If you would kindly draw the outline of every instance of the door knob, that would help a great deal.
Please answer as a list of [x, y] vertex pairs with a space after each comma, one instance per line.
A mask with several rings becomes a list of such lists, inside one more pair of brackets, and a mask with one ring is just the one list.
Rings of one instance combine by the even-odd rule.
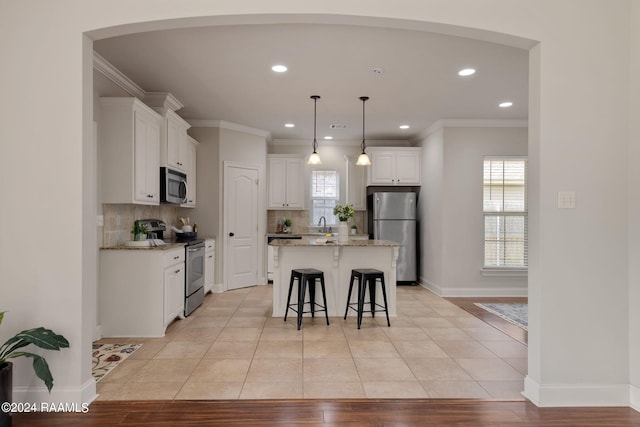
[[230, 232], [229, 235], [231, 237], [233, 237], [235, 234], [232, 232]]

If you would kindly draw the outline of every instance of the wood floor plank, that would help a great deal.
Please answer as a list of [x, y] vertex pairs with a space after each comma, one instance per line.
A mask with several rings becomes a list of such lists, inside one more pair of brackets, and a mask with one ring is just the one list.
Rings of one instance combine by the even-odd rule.
[[15, 414], [13, 427], [30, 426], [182, 426], [224, 425], [245, 426], [357, 426], [430, 426], [517, 427], [533, 426], [548, 427], [591, 426], [636, 427], [640, 425], [640, 413], [626, 407], [612, 408], [539, 408], [527, 401], [505, 401], [462, 399], [365, 399], [359, 400], [301, 400], [207, 401], [93, 402], [87, 414], [75, 413], [45, 413]]

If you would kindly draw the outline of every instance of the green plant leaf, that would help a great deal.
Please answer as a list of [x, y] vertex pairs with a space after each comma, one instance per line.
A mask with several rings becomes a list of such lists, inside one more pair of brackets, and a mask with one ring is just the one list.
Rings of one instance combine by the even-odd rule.
[[33, 353], [25, 352], [20, 352], [18, 353], [14, 353], [15, 357], [24, 356], [33, 358], [33, 362], [32, 366], [36, 374], [45, 384], [49, 392], [50, 392], [53, 386], [53, 378], [49, 368], [48, 364], [45, 359], [41, 356]]
[[0, 312], [0, 324], [1, 324], [5, 313], [4, 311], [2, 312]]
[[42, 327], [21, 331], [14, 338], [20, 339], [44, 349], [54, 350], [58, 350], [61, 348], [69, 348], [69, 343], [64, 336], [57, 334], [50, 330]]

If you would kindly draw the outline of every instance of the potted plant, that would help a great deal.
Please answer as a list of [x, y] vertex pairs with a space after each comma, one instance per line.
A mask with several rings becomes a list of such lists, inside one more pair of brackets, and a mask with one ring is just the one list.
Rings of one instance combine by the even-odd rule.
[[355, 212], [353, 206], [349, 205], [336, 205], [333, 211], [334, 215], [337, 215], [340, 222], [338, 230], [338, 242], [348, 242], [348, 231], [347, 222], [350, 218], [354, 216]]
[[291, 231], [290, 227], [292, 226], [292, 221], [289, 219], [285, 219], [283, 224], [285, 228], [284, 229], [285, 232], [289, 232]]
[[352, 235], [357, 234], [357, 227], [355, 224], [351, 226], [351, 233]]
[[133, 227], [131, 231], [134, 237], [134, 241], [145, 240], [146, 240], [147, 234], [149, 230], [146, 226], [142, 224], [137, 220], [136, 220]]
[[[31, 344], [43, 349], [52, 350], [58, 350], [69, 347], [69, 343], [65, 337], [43, 327], [39, 327], [22, 331], [7, 340], [0, 348], [0, 402], [11, 402], [12, 396], [12, 370], [13, 364], [7, 360], [22, 357], [28, 357], [33, 359], [33, 368], [36, 374], [45, 384], [50, 393], [53, 386], [53, 378], [45, 358], [37, 354], [19, 350]], [[1, 412], [2, 420], [2, 425], [10, 425], [9, 413]], [[0, 312], [0, 325], [2, 322], [5, 312]]]

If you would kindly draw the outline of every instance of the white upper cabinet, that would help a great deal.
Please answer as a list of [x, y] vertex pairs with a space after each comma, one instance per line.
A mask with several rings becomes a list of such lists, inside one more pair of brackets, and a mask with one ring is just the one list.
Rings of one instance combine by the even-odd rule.
[[160, 137], [161, 116], [134, 97], [100, 98], [101, 107], [98, 128], [98, 140], [101, 198], [102, 203], [127, 203], [157, 205], [160, 201], [159, 193]]
[[196, 207], [196, 154], [198, 141], [187, 135], [187, 152], [185, 158], [185, 170], [187, 177], [187, 199], [185, 203], [181, 204], [181, 207]]
[[345, 156], [347, 176], [346, 195], [347, 204], [353, 206], [355, 210], [366, 210], [366, 175], [368, 167], [356, 165], [356, 163], [358, 156], [351, 157]]
[[304, 160], [299, 157], [275, 155], [268, 155], [268, 209], [299, 210], [304, 209], [305, 177]]
[[421, 185], [421, 148], [417, 147], [408, 147], [386, 148], [370, 147], [368, 149], [371, 160], [371, 166], [369, 166], [368, 185]]
[[[187, 131], [191, 125], [170, 109], [163, 108], [158, 110], [164, 117], [161, 135], [161, 164], [170, 168], [179, 170], [186, 173], [189, 153], [189, 143], [187, 139]], [[190, 176], [187, 176], [188, 181]]]

